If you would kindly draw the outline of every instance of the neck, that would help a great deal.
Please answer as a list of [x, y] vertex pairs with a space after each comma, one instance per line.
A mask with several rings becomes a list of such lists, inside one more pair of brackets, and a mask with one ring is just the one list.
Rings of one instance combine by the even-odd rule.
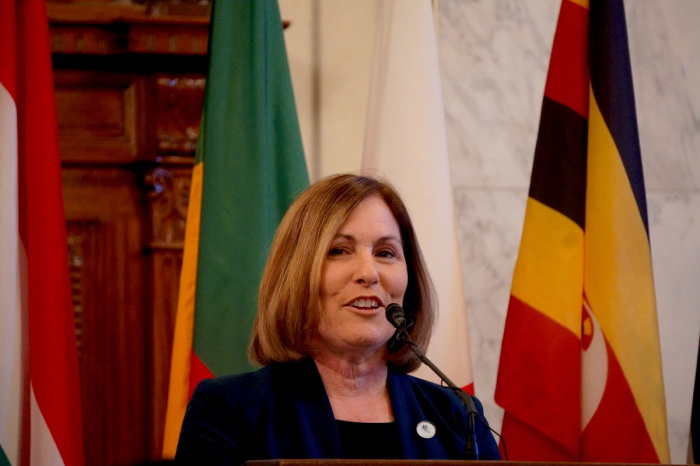
[[332, 354], [323, 353], [314, 355], [314, 360], [320, 374], [336, 419], [357, 422], [393, 422], [393, 414], [387, 386], [387, 377], [388, 369], [386, 361], [383, 357], [366, 359], [342, 358]]
[[386, 388], [387, 364], [383, 356], [375, 355], [367, 358], [343, 357], [330, 353], [325, 352], [314, 355], [314, 359], [327, 391], [351, 394], [370, 394]]

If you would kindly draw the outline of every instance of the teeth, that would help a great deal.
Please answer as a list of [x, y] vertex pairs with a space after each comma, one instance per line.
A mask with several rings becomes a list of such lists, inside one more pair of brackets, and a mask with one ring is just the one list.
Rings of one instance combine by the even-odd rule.
[[362, 298], [364, 299], [358, 299], [354, 301], [353, 301], [352, 305], [355, 307], [364, 308], [377, 308], [378, 306], [378, 301], [374, 299], [366, 299]]

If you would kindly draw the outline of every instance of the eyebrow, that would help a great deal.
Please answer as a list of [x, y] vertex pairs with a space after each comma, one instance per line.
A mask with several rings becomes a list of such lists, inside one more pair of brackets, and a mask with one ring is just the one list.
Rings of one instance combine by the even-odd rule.
[[[393, 235], [388, 235], [379, 238], [377, 242], [381, 243], [382, 242], [395, 241], [403, 246], [403, 241], [399, 238]], [[356, 241], [356, 239], [353, 235], [347, 234], [337, 233], [333, 239], [335, 240], [339, 238], [343, 238], [352, 241]]]

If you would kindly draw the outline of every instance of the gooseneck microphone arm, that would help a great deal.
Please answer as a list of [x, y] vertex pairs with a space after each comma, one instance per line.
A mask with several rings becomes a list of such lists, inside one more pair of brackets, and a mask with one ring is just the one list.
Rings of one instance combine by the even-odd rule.
[[412, 319], [406, 315], [402, 307], [396, 303], [392, 303], [387, 306], [385, 311], [387, 319], [397, 330], [392, 337], [389, 343], [391, 349], [405, 342], [414, 354], [434, 372], [438, 375], [443, 382], [457, 394], [466, 410], [468, 421], [468, 434], [466, 446], [466, 459], [471, 460], [479, 460], [478, 445], [476, 440], [475, 419], [478, 415], [475, 403], [471, 395], [460, 388], [429, 359], [425, 354], [410, 338], [407, 331], [413, 324]]

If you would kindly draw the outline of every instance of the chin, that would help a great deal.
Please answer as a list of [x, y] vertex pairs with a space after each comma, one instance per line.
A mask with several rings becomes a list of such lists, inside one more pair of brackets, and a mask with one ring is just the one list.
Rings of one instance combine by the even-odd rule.
[[374, 338], [364, 337], [354, 340], [352, 346], [356, 348], [364, 348], [376, 351], [386, 351], [387, 346], [386, 345], [390, 337], [385, 337], [383, 336]]

